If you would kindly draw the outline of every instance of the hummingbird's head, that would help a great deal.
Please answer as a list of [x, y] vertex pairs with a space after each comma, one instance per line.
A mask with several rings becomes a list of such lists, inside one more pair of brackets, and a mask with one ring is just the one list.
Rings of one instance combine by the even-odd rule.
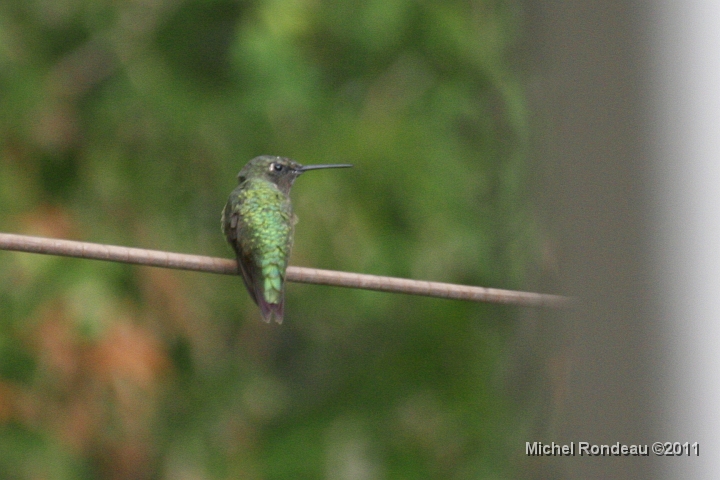
[[238, 180], [240, 184], [249, 179], [261, 178], [275, 184], [283, 192], [288, 193], [294, 181], [302, 172], [302, 165], [288, 158], [275, 156], [264, 155], [254, 158], [248, 162], [238, 175]]
[[317, 169], [350, 167], [353, 165], [345, 164], [314, 165], [304, 166], [293, 160], [285, 157], [264, 155], [252, 158], [238, 174], [238, 180], [240, 184], [249, 179], [256, 178], [260, 178], [272, 182], [285, 194], [289, 194], [290, 188], [297, 177], [306, 171]]

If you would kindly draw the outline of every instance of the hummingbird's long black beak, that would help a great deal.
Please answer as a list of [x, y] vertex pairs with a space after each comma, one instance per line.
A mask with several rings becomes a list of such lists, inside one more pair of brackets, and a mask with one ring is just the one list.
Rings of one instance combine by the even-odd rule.
[[313, 165], [303, 166], [296, 170], [300, 173], [310, 170], [322, 169], [331, 168], [343, 168], [354, 167], [350, 164], [321, 164], [319, 165]]

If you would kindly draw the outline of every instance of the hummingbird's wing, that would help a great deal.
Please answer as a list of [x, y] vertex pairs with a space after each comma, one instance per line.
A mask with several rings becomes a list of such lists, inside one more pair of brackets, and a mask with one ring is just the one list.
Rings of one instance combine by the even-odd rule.
[[257, 296], [254, 288], [252, 288], [253, 282], [248, 266], [248, 260], [247, 255], [243, 255], [240, 244], [238, 240], [239, 236], [239, 215], [229, 200], [222, 213], [222, 227], [227, 241], [232, 247], [235, 252], [239, 270], [246, 288], [254, 302], [258, 304]]

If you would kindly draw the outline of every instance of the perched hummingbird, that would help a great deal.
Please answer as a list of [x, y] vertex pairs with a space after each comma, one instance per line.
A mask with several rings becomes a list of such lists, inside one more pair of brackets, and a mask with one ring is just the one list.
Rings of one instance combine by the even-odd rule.
[[264, 321], [269, 322], [273, 319], [282, 324], [284, 304], [284, 279], [293, 242], [293, 230], [297, 219], [293, 213], [289, 193], [295, 179], [305, 171], [318, 169], [352, 167], [348, 164], [333, 164], [304, 166], [288, 158], [264, 155], [251, 159], [238, 174], [239, 185], [232, 191], [222, 213], [221, 226], [228, 242], [236, 252], [238, 266], [251, 297], [260, 308]]

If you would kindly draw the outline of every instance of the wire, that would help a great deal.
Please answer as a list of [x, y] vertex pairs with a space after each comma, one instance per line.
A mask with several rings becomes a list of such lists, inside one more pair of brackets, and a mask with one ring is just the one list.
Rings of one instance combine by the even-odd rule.
[[[560, 308], [570, 304], [571, 298], [557, 295], [442, 283], [354, 273], [289, 266], [286, 273], [286, 280], [292, 282], [325, 285], [462, 300], [534, 307]], [[230, 259], [177, 253], [67, 240], [4, 233], [0, 233], [0, 250], [7, 250], [127, 263], [141, 265], [231, 275], [238, 275], [237, 262]]]

